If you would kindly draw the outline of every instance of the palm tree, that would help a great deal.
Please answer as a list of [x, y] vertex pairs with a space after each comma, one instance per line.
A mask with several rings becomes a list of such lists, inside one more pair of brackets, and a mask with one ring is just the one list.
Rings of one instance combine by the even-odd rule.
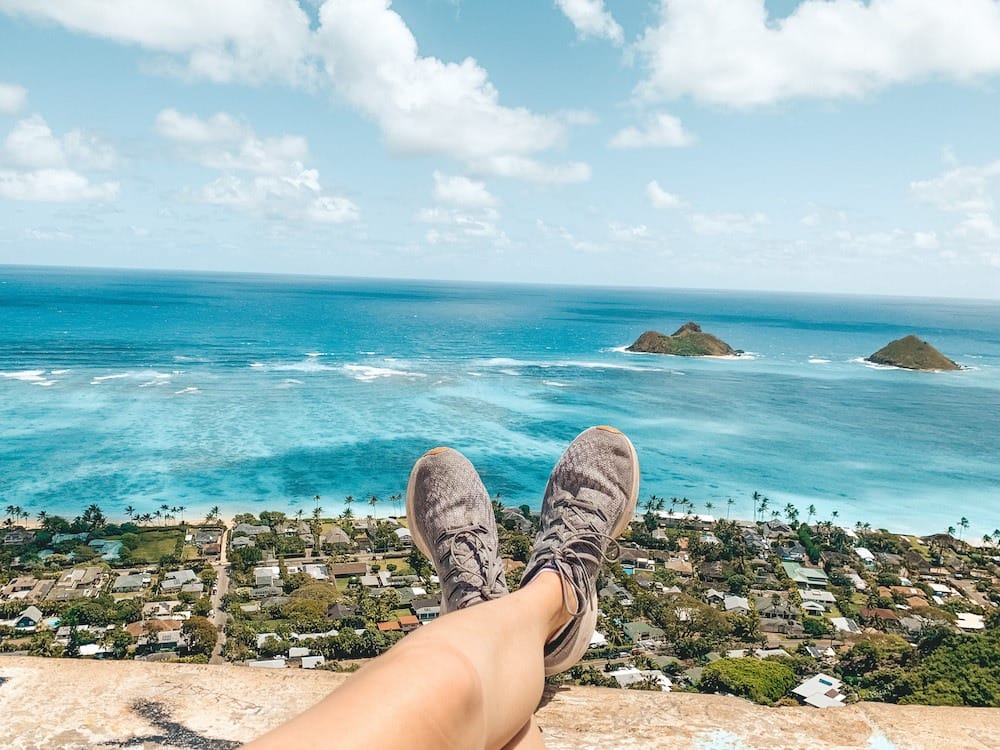
[[48, 520], [48, 515], [46, 511], [42, 510], [43, 511], [39, 511], [36, 517], [41, 527], [44, 528], [46, 524], [47, 518]]
[[705, 504], [705, 509], [708, 514], [710, 514], [710, 512], [714, 507], [714, 503], [708, 500]]
[[124, 508], [124, 512], [129, 519], [129, 520], [133, 520], [136, 512], [134, 507], [130, 504]]
[[323, 508], [316, 504], [312, 512], [312, 518], [317, 521], [321, 519]]
[[344, 502], [348, 510], [350, 509], [352, 504], [355, 502], [355, 498], [351, 495], [347, 495], [344, 500]]
[[798, 509], [791, 503], [787, 503], [784, 509], [785, 516], [788, 521], [789, 525], [796, 525], [798, 519], [799, 513]]
[[184, 519], [184, 511], [186, 510], [186, 506], [179, 506], [178, 505], [177, 510], [180, 514], [181, 519], [181, 523], [183, 526], [185, 522]]
[[834, 509], [831, 513], [831, 523], [837, 520], [839, 516], [839, 511], [835, 510]]
[[146, 523], [146, 524], [150, 523], [152, 519], [152, 515], [149, 513], [143, 513], [139, 519], [142, 523]]
[[949, 526], [947, 530], [947, 534], [950, 536], [954, 537], [956, 533], [956, 528], [953, 526]]
[[396, 516], [399, 517], [400, 513], [399, 507], [402, 499], [402, 493], [396, 493], [391, 495], [390, 499], [396, 512]]
[[959, 526], [963, 531], [962, 535], [959, 536], [960, 542], [965, 534], [964, 533], [969, 529], [970, 523], [968, 519], [963, 516], [959, 522]]
[[811, 522], [812, 517], [816, 516], [816, 508], [814, 504], [810, 504], [807, 509], [807, 523]]
[[368, 502], [372, 507], [372, 515], [374, 516], [377, 503], [380, 502], [379, 498], [374, 494], [369, 498]]
[[217, 519], [220, 515], [221, 511], [220, 507], [217, 505], [212, 507], [209, 511], [207, 515], [207, 520], [213, 520]]
[[732, 508], [736, 501], [730, 497], [727, 501], [727, 513], [726, 517], [728, 521], [730, 517], [730, 512]]
[[158, 509], [152, 514], [154, 518], [159, 519], [163, 517], [163, 513], [161, 509]]

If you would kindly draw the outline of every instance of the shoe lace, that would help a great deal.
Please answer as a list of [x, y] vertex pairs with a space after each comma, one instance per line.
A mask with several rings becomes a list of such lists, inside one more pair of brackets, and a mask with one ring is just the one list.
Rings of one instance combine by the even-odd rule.
[[599, 530], [598, 525], [608, 528], [608, 518], [604, 509], [585, 497], [578, 497], [565, 490], [557, 490], [551, 499], [551, 507], [559, 519], [558, 523], [552, 524], [536, 544], [536, 554], [545, 560], [545, 568], [553, 568], [560, 575], [564, 608], [573, 618], [582, 615], [588, 606], [596, 583], [595, 578], [602, 562], [617, 560], [620, 554], [620, 546], [613, 537]]
[[502, 568], [488, 549], [484, 540], [490, 532], [483, 524], [471, 524], [443, 531], [436, 539], [437, 549], [446, 549], [450, 563], [441, 581], [443, 586], [449, 581], [453, 583], [455, 591], [459, 594], [456, 609], [464, 607], [476, 599], [488, 600], [495, 598], [499, 580], [503, 573]]

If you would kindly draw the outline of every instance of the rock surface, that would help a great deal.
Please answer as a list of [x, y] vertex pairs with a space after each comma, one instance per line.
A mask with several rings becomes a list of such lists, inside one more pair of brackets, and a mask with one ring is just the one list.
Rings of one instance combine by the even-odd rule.
[[[328, 672], [255, 669], [231, 666], [89, 661], [0, 656], [0, 745], [6, 750], [73, 750], [96, 747], [161, 748], [201, 748], [205, 750], [228, 750], [261, 734], [307, 708], [343, 682], [345, 675]], [[1000, 711], [995, 709], [939, 708], [862, 703], [838, 709], [764, 708], [735, 698], [677, 693], [670, 694], [574, 687], [547, 692], [537, 716], [549, 750], [654, 750], [658, 748], [693, 748], [697, 750], [833, 749], [980, 750], [995, 748], [1000, 732]], [[336, 727], [331, 727], [331, 747], [336, 747]]]
[[713, 335], [703, 332], [697, 323], [689, 322], [682, 326], [670, 336], [654, 331], [646, 331], [631, 345], [627, 347], [627, 351], [644, 353], [669, 354], [679, 356], [731, 356], [741, 353]]
[[935, 347], [911, 334], [891, 342], [881, 349], [868, 357], [867, 360], [874, 363], [915, 370], [957, 370], [962, 369], [959, 365], [939, 352]]

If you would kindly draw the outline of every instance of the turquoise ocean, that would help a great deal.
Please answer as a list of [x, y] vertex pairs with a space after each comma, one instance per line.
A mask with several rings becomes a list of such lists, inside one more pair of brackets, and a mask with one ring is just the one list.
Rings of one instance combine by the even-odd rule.
[[[340, 511], [345, 496], [381, 498], [376, 514], [394, 513], [391, 495], [403, 492], [410, 467], [425, 449], [444, 443], [462, 450], [478, 467], [488, 489], [509, 504], [539, 505], [547, 474], [569, 440], [589, 424], [611, 423], [628, 432], [640, 453], [643, 495], [688, 496], [700, 512], [748, 517], [755, 489], [781, 507], [790, 502], [851, 527], [858, 521], [919, 533], [944, 530], [966, 516], [973, 539], [1000, 526], [1000, 306], [999, 302], [649, 289], [582, 288], [270, 276], [0, 267], [0, 505], [74, 516], [92, 502], [118, 518], [127, 504], [150, 513], [163, 504], [184, 505], [189, 519], [217, 504], [225, 511], [312, 508], [315, 494], [327, 514]], [[694, 359], [625, 353], [622, 349], [647, 328], [669, 333], [690, 319], [748, 354], [737, 359]], [[907, 332], [917, 334], [969, 369], [953, 373], [918, 373], [869, 365], [862, 358]]]

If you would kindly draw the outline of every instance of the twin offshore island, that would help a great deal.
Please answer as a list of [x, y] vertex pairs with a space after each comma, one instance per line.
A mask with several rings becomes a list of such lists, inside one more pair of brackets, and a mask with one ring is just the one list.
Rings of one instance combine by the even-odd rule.
[[[687, 322], [669, 336], [654, 330], [646, 330], [630, 345], [623, 349], [629, 353], [657, 354], [688, 357], [713, 357], [733, 358], [745, 354], [744, 350], [736, 349], [716, 336], [703, 331], [700, 325], [694, 322]], [[911, 334], [889, 343], [863, 360], [874, 364], [908, 370], [937, 371], [951, 371], [963, 369], [960, 365], [942, 354], [933, 346], [915, 335]]]

